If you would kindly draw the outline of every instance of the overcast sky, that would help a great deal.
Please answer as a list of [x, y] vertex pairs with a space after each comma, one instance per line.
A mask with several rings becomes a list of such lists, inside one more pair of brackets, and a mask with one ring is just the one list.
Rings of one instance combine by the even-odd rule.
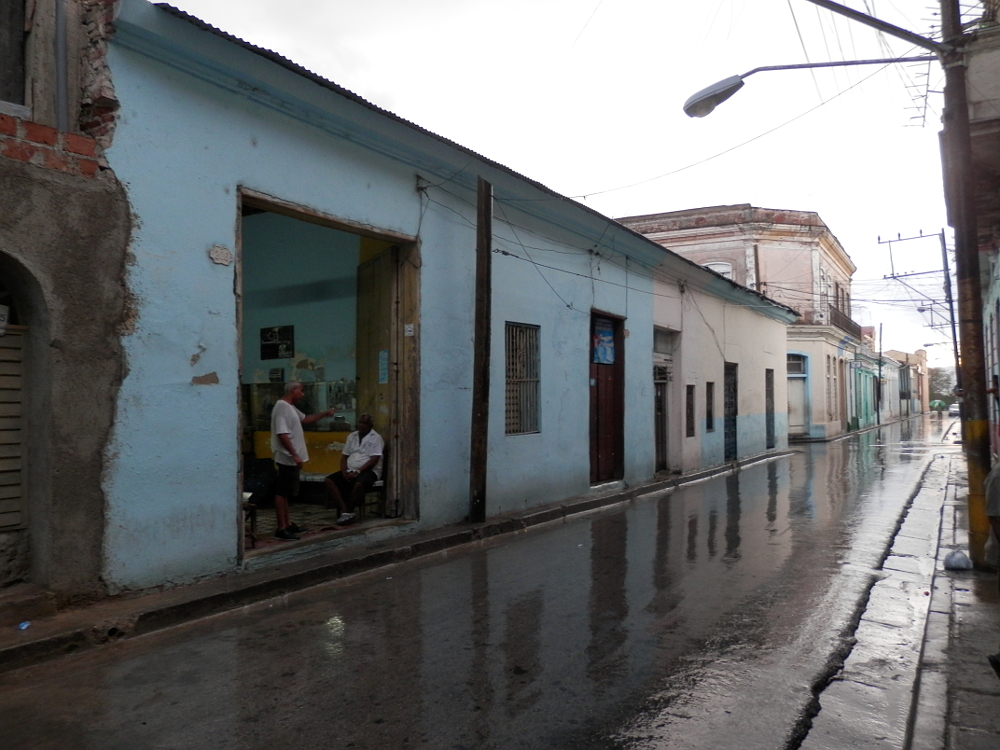
[[[930, 342], [943, 342], [927, 349], [933, 364], [952, 364], [945, 332], [926, 327], [931, 315], [917, 313], [918, 300], [943, 300], [941, 275], [907, 277], [912, 288], [882, 278], [891, 272], [889, 247], [877, 239], [935, 234], [946, 227], [938, 143], [943, 75], [937, 63], [758, 73], [747, 80], [745, 88], [705, 119], [688, 119], [680, 107], [692, 93], [720, 79], [766, 65], [918, 55], [923, 51], [799, 0], [299, 0], [174, 0], [174, 5], [252, 43], [275, 51], [380, 105], [613, 217], [745, 202], [758, 207], [817, 211], [859, 267], [853, 281], [854, 317], [861, 325], [884, 325], [884, 347], [912, 351]], [[848, 0], [846, 4], [926, 36], [937, 22], [926, 0]], [[891, 245], [896, 273], [941, 269], [940, 244], [935, 237]]]

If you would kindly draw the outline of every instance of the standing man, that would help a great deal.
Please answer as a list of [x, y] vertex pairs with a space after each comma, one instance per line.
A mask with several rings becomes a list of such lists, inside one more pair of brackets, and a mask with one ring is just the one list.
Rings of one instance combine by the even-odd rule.
[[[373, 429], [373, 419], [368, 413], [359, 415], [356, 431], [350, 434], [344, 447], [341, 459], [341, 470], [327, 477], [325, 483], [330, 500], [336, 504], [341, 514], [335, 522], [339, 525], [352, 523], [355, 519], [355, 510], [363, 501], [365, 495], [377, 480], [381, 478], [384, 441]], [[350, 511], [345, 503], [345, 496], [350, 502]]]
[[295, 406], [304, 396], [302, 382], [291, 381], [285, 384], [283, 397], [275, 404], [271, 416], [271, 448], [278, 472], [275, 488], [275, 507], [277, 526], [275, 537], [284, 540], [298, 540], [301, 529], [290, 521], [288, 509], [289, 501], [298, 495], [300, 472], [303, 464], [309, 459], [302, 426], [313, 423], [334, 413], [333, 409], [307, 416]]

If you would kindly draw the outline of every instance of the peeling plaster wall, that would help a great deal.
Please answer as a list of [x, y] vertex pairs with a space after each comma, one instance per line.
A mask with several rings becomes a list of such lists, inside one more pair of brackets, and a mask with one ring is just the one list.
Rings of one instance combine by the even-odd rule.
[[[220, 246], [236, 254], [238, 188], [244, 186], [289, 202], [403, 235], [416, 233], [420, 207], [412, 169], [377, 156], [136, 53], [112, 44], [109, 59], [122, 109], [108, 158], [125, 183], [138, 220], [128, 281], [135, 305], [134, 331], [123, 340], [131, 367], [118, 399], [118, 417], [113, 444], [116, 459], [105, 476], [109, 519], [105, 548], [105, 575], [113, 591], [184, 582], [236, 568], [240, 543], [238, 464], [239, 342], [234, 291], [236, 264], [216, 264], [209, 253]], [[443, 303], [472, 288], [446, 277], [440, 282], [454, 288], [436, 295]], [[432, 389], [443, 364], [425, 369]], [[201, 384], [197, 379], [215, 373], [219, 383]]]
[[[20, 533], [29, 536], [30, 581], [57, 591], [64, 599], [90, 598], [104, 593], [101, 581], [105, 502], [100, 480], [107, 461], [105, 451], [115, 413], [115, 398], [126, 364], [119, 339], [126, 299], [123, 280], [130, 219], [124, 195], [110, 172], [96, 178], [78, 177], [0, 157], [0, 195], [4, 196], [0, 219], [0, 274], [13, 293], [28, 329], [26, 353], [24, 482], [28, 492], [28, 530]], [[11, 550], [9, 538], [2, 546]], [[24, 541], [14, 544], [24, 550]]]

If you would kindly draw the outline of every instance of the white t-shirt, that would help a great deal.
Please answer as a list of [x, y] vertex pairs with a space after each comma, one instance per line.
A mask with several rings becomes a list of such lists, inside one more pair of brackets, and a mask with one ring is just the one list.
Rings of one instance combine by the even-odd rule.
[[278, 435], [287, 434], [298, 457], [304, 462], [309, 460], [302, 425], [302, 421], [306, 415], [284, 399], [280, 399], [273, 408], [271, 418], [271, 448], [275, 462], [284, 465], [295, 465], [295, 461], [279, 440]]
[[347, 470], [352, 471], [358, 470], [374, 456], [379, 456], [379, 460], [372, 469], [378, 478], [381, 479], [383, 462], [382, 455], [384, 447], [384, 440], [372, 429], [363, 440], [359, 439], [359, 435], [357, 431], [350, 433], [342, 453], [347, 456]]

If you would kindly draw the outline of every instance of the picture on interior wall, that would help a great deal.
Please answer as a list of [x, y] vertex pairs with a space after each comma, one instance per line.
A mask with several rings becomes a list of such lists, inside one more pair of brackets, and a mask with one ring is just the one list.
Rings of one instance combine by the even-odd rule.
[[286, 359], [294, 356], [294, 326], [277, 326], [260, 329], [260, 360], [281, 359]]

